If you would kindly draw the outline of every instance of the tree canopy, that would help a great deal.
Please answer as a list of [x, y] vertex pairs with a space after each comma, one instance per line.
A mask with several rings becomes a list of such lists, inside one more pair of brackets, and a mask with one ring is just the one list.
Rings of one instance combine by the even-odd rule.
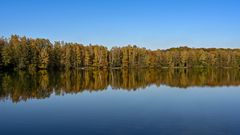
[[13, 35], [9, 38], [0, 38], [0, 68], [15, 68], [23, 70], [30, 69], [28, 70], [45, 69], [53, 68], [56, 69], [67, 69], [90, 68], [166, 68], [166, 67], [170, 68], [179, 67], [183, 68], [206, 67], [212, 67], [223, 68], [225, 67], [240, 68], [240, 49], [218, 48], [197, 48], [181, 47], [162, 50], [150, 50], [145, 48], [141, 48], [134, 45], [129, 45], [122, 47], [114, 47], [108, 50], [108, 48], [101, 45], [87, 45], [87, 46], [77, 43], [56, 42], [52, 43], [47, 39], [36, 38], [36, 39], [24, 37], [20, 37], [17, 35]]

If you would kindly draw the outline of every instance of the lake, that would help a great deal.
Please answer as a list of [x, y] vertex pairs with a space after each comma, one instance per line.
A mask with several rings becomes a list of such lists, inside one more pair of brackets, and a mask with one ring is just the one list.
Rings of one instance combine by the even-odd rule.
[[69, 135], [67, 134], [114, 135], [157, 135], [161, 134], [166, 135], [207, 135], [240, 135], [240, 101], [240, 69], [163, 69], [159, 70], [155, 69], [130, 69], [128, 70], [85, 70], [63, 71], [47, 71], [29, 72], [25, 71], [11, 72], [0, 72], [0, 135], [14, 134], [19, 135], [50, 134]]

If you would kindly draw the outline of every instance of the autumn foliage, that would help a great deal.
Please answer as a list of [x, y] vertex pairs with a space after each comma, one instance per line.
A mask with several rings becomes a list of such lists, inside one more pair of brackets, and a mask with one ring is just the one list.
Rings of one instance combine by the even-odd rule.
[[130, 45], [123, 47], [114, 47], [108, 50], [108, 48], [100, 45], [91, 45], [85, 46], [81, 44], [75, 43], [56, 42], [52, 43], [46, 39], [35, 39], [16, 36], [18, 35], [13, 35], [8, 39], [0, 38], [0, 69], [6, 68], [7, 69], [12, 68], [25, 70], [48, 69], [52, 68], [57, 69], [67, 69], [90, 68], [167, 68], [178, 68], [211, 67], [224, 68], [228, 67], [235, 68], [240, 68], [240, 49], [207, 48], [190, 48], [186, 47], [172, 48], [164, 50], [151, 50]]

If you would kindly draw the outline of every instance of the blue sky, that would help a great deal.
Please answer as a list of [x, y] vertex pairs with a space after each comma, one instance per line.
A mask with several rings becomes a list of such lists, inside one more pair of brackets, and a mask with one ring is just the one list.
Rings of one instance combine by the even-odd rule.
[[240, 48], [240, 0], [1, 0], [0, 7], [1, 18], [0, 21], [0, 36], [8, 37], [12, 34], [24, 35], [35, 38], [38, 37], [47, 38], [53, 41], [63, 40], [69, 42], [77, 42], [85, 44], [101, 44], [109, 47], [133, 44], [151, 49], [175, 47], [185, 45], [192, 47], [219, 47]]

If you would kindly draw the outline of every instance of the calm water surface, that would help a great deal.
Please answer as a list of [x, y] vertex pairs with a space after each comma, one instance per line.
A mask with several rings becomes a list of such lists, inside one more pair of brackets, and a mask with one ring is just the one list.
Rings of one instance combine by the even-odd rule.
[[34, 73], [23, 72], [5, 73], [1, 73], [0, 78], [0, 135], [17, 134], [31, 135], [38, 134], [84, 134], [91, 134], [116, 135], [131, 134], [157, 135], [161, 134], [174, 135], [178, 134], [182, 135], [191, 134], [198, 135], [202, 134], [217, 135], [236, 135], [240, 134], [240, 75], [239, 70], [205, 70], [201, 71], [175, 70], [158, 71], [154, 70], [120, 71], [90, 71], [85, 71], [53, 72], [41, 71]]

